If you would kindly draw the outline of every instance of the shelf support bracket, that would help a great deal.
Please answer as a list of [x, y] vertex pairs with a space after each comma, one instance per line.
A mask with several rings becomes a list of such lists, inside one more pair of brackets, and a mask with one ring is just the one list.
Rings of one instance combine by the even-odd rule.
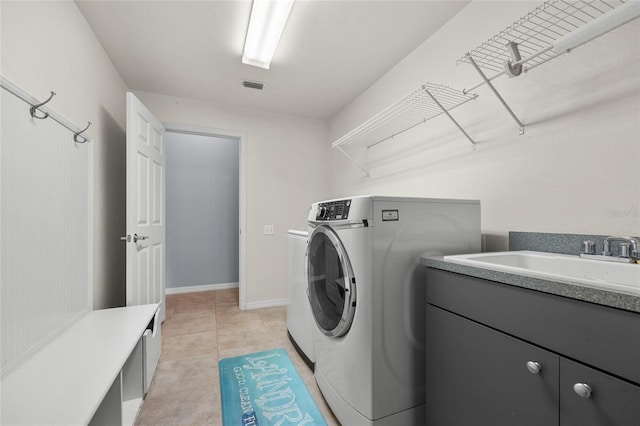
[[448, 117], [458, 128], [464, 135], [472, 144], [475, 150], [476, 142], [472, 139], [462, 127], [451, 115], [433, 95], [425, 85], [424, 90], [434, 102]]
[[520, 120], [515, 114], [506, 102], [492, 84], [480, 68], [476, 63], [471, 55], [467, 53], [467, 58], [472, 65], [483, 79], [485, 83], [492, 91], [517, 124], [519, 125], [519, 134], [522, 135], [524, 134], [524, 124]]
[[368, 171], [358, 162], [351, 156], [345, 151], [343, 150], [341, 146], [336, 146], [337, 149], [354, 164], [362, 171], [364, 172], [367, 178], [370, 178], [370, 175]]

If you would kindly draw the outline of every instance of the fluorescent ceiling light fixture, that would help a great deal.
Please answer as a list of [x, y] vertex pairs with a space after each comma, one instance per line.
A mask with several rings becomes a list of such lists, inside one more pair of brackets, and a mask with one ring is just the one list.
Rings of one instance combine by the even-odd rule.
[[253, 0], [251, 15], [242, 58], [242, 63], [266, 69], [269, 69], [271, 61], [274, 55], [292, 7], [294, 0]]
[[590, 22], [565, 35], [554, 42], [552, 50], [557, 53], [563, 53], [589, 41], [607, 32], [640, 16], [640, 1], [636, 0], [631, 0], [626, 3], [602, 15]]

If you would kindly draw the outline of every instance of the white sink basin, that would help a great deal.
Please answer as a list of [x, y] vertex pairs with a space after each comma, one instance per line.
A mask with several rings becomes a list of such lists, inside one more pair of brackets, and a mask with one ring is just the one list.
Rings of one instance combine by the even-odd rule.
[[487, 269], [565, 283], [584, 286], [633, 295], [640, 296], [640, 265], [636, 264], [619, 263], [585, 259], [576, 256], [530, 251], [510, 251], [508, 252], [499, 252], [444, 256], [445, 261]]

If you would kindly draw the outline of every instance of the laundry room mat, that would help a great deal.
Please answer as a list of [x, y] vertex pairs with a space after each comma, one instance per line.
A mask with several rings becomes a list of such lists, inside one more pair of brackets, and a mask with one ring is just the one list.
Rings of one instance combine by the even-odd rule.
[[285, 349], [276, 349], [219, 360], [220, 387], [222, 406], [223, 426], [296, 425], [300, 424], [321, 426], [327, 424], [300, 376], [291, 361]]

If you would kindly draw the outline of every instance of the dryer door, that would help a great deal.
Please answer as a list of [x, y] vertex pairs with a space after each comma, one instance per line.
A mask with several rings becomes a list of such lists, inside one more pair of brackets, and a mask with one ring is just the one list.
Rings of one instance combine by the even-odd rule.
[[308, 295], [313, 316], [315, 321], [322, 333], [332, 337], [338, 337], [347, 333], [353, 320], [356, 304], [356, 290], [355, 279], [352, 268], [344, 248], [335, 231], [328, 226], [322, 225], [314, 230], [310, 237], [307, 250], [308, 282]]

